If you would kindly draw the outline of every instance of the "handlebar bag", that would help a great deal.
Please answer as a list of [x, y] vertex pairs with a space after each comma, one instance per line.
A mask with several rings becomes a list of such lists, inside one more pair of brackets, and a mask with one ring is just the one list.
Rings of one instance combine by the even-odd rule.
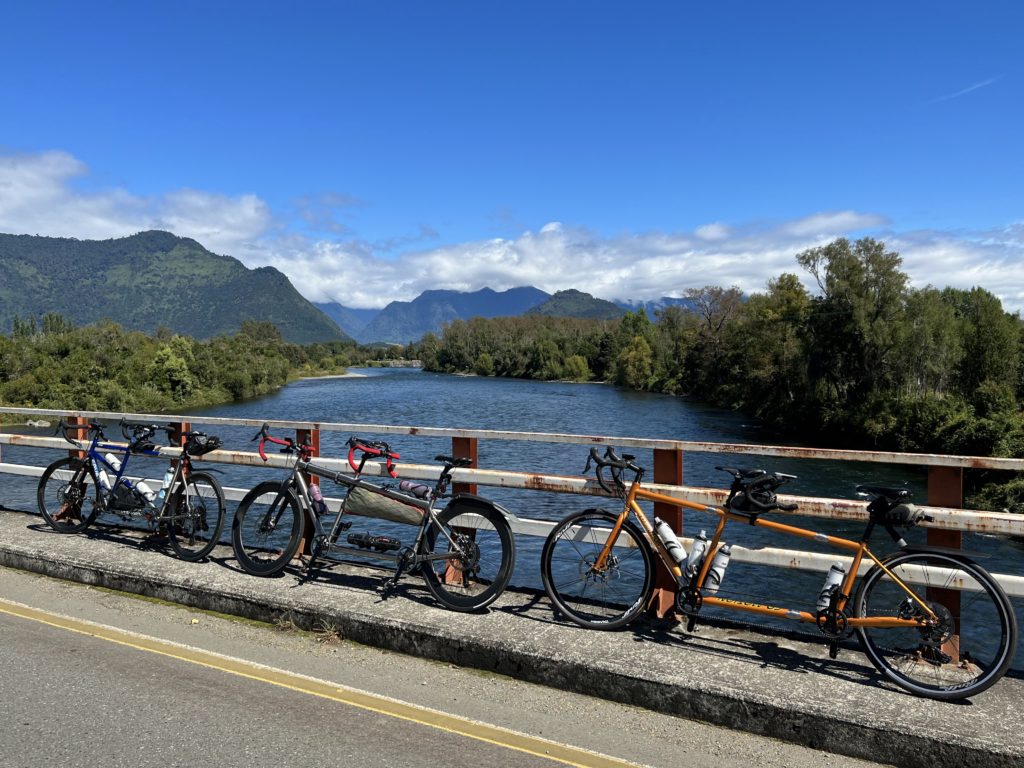
[[358, 515], [387, 520], [398, 523], [413, 525], [419, 525], [423, 517], [423, 511], [418, 508], [359, 487], [354, 487], [349, 491], [344, 512]]
[[190, 456], [201, 456], [216, 450], [221, 447], [222, 442], [218, 436], [209, 436], [205, 437], [195, 436], [188, 441], [186, 449]]

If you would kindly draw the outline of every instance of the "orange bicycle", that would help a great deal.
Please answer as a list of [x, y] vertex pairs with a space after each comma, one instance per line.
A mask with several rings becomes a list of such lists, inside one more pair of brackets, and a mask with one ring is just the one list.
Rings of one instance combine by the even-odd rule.
[[[676, 610], [687, 617], [691, 632], [703, 606], [713, 606], [814, 624], [830, 645], [830, 655], [835, 658], [842, 639], [856, 632], [866, 655], [883, 675], [912, 694], [943, 700], [963, 699], [988, 689], [1007, 671], [1016, 648], [1016, 618], [1007, 596], [993, 577], [959, 550], [908, 545], [895, 528], [931, 519], [911, 504], [908, 489], [865, 485], [857, 490], [870, 498], [868, 523], [859, 542], [763, 519], [773, 510], [796, 511], [797, 504], [779, 504], [774, 491], [796, 476], [722, 467], [733, 479], [725, 504], [719, 507], [683, 500], [646, 489], [641, 484], [644, 471], [629, 454], [620, 457], [609, 447], [603, 457], [592, 447], [585, 471], [595, 462], [597, 483], [608, 493], [625, 500], [621, 512], [590, 509], [571, 514], [556, 525], [547, 538], [541, 556], [542, 579], [548, 595], [561, 615], [586, 628], [615, 629], [632, 622], [650, 603], [654, 590], [654, 552], [678, 581]], [[721, 539], [729, 520], [811, 540], [850, 552], [853, 556], [833, 565], [812, 609], [782, 607], [730, 599], [717, 595], [732, 550]], [[716, 515], [719, 519], [712, 541], [697, 537], [688, 553], [667, 524], [655, 517], [653, 525], [637, 502], [645, 499]], [[899, 548], [881, 558], [872, 553], [867, 543], [876, 526], [883, 527]], [[622, 478], [624, 471], [633, 473], [628, 487]]]

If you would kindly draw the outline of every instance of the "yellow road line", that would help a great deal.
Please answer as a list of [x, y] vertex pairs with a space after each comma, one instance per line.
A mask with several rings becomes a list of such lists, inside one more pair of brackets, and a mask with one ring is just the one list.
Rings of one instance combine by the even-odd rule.
[[636, 764], [556, 742], [341, 685], [200, 649], [41, 610], [19, 603], [0, 599], [0, 612], [28, 620], [140, 650], [157, 654], [341, 703], [383, 715], [415, 723], [578, 768], [628, 768]]

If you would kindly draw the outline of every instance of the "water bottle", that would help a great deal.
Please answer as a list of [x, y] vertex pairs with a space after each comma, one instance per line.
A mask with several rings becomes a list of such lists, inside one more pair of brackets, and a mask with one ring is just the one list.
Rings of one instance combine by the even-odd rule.
[[168, 490], [169, 489], [174, 477], [174, 466], [169, 466], [164, 475], [160, 489], [156, 496], [156, 504], [162, 504]]
[[104, 469], [100, 468], [98, 472], [98, 479], [100, 484], [104, 490], [109, 491], [111, 487], [111, 484], [108, 476]]
[[707, 576], [703, 590], [708, 594], [713, 594], [717, 593], [722, 581], [731, 556], [731, 545], [726, 545], [721, 547], [715, 556]]
[[839, 586], [842, 582], [846, 574], [845, 568], [841, 562], [834, 562], [830, 568], [817, 601], [817, 610], [820, 611], [826, 610], [830, 605], [832, 594]]
[[144, 481], [140, 480], [135, 484], [135, 488], [138, 493], [140, 493], [147, 503], [153, 502], [156, 494]]
[[705, 531], [701, 530], [699, 535], [695, 539], [685, 565], [684, 574], [687, 579], [692, 579], [694, 575], [698, 573], [709, 547], [709, 542]]
[[121, 469], [121, 463], [119, 459], [114, 455], [110, 453], [106, 453], [104, 457], [106, 461], [116, 473]]
[[314, 513], [319, 516], [327, 513], [328, 509], [320, 488], [318, 484], [311, 482], [309, 486], [310, 496], [313, 509]]
[[399, 484], [399, 489], [404, 492], [408, 493], [422, 499], [428, 499], [433, 490], [427, 485], [406, 480], [402, 480]]
[[687, 553], [675, 534], [667, 523], [655, 516], [655, 531], [665, 546], [669, 554], [676, 564], [682, 565], [687, 557]]

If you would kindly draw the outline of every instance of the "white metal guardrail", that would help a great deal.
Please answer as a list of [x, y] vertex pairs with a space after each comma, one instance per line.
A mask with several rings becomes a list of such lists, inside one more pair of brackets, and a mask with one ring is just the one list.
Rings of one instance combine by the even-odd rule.
[[[219, 426], [246, 426], [258, 428], [267, 422], [274, 429], [341, 432], [363, 435], [395, 434], [463, 440], [521, 441], [591, 445], [611, 445], [622, 448], [844, 460], [908, 464], [931, 467], [1024, 470], [1024, 460], [1017, 459], [835, 450], [565, 434], [454, 429], [427, 427], [244, 419], [160, 414], [128, 414], [105, 412], [15, 408], [0, 407], [0, 412], [23, 415], [34, 420], [75, 416], [115, 422], [121, 419], [155, 423], [189, 423], [207, 428]], [[453, 479], [457, 482], [513, 489], [589, 495], [605, 495], [591, 478], [476, 468], [456, 469]], [[932, 529], [973, 532], [1024, 537], [1024, 516], [998, 512], [970, 511], [949, 507], [927, 506], [926, 510], [935, 520], [924, 525]], [[750, 549], [735, 545], [732, 556], [735, 561], [803, 570], [824, 572], [842, 556], [775, 548]], [[817, 497], [781, 496], [782, 501], [799, 503], [801, 515], [836, 519], [867, 520], [863, 502]], [[201, 461], [260, 467], [285, 467], [289, 459], [278, 454], [269, 455], [265, 464], [255, 452], [219, 450], [204, 456]], [[721, 503], [726, 494], [722, 490], [650, 482], [645, 486], [670, 496], [707, 504]], [[0, 444], [66, 450], [70, 447], [62, 438], [0, 433]], [[510, 521], [515, 534], [546, 537], [553, 522], [516, 517]], [[438, 466], [401, 463], [401, 476], [412, 479], [434, 479], [438, 472]], [[0, 473], [31, 476], [41, 476], [44, 467], [0, 462]], [[996, 574], [1009, 595], [1024, 597], [1024, 576]], [[346, 460], [317, 457], [315, 463], [351, 474]], [[227, 499], [239, 501], [248, 489], [225, 487]], [[378, 474], [383, 470], [368, 463], [363, 474]], [[170, 457], [177, 455], [178, 449], [163, 447], [160, 454]], [[341, 499], [327, 497], [328, 505], [337, 508]]]

